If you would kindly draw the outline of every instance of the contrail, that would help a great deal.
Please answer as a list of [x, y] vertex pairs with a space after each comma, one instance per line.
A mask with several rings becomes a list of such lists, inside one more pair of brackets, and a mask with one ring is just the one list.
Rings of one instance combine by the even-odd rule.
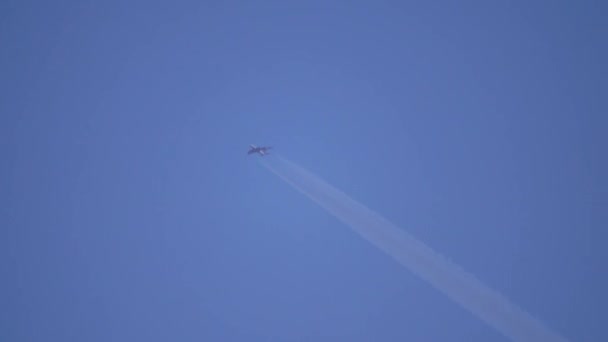
[[391, 256], [404, 266], [440, 291], [509, 338], [516, 341], [568, 341], [563, 337], [546, 327], [538, 320], [511, 302], [507, 298], [483, 284], [478, 279], [381, 216], [348, 196], [310, 172], [290, 161], [275, 154], [275, 158], [279, 161], [279, 167], [272, 166], [268, 161], [260, 161], [269, 170], [350, 227], [364, 238]]

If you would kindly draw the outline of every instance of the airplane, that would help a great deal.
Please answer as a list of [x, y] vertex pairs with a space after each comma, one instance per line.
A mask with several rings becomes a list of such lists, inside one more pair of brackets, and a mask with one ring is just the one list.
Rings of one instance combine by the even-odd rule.
[[250, 145], [250, 148], [247, 154], [258, 153], [262, 156], [269, 154], [270, 153], [266, 150], [273, 148], [271, 146], [267, 146], [257, 147], [254, 145]]

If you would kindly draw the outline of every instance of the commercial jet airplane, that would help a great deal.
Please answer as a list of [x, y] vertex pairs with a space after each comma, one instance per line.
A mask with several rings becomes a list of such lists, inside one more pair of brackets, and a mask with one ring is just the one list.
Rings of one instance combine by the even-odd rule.
[[247, 154], [258, 153], [262, 156], [269, 154], [270, 153], [266, 150], [273, 148], [271, 146], [267, 146], [257, 147], [254, 145], [250, 145], [250, 148]]

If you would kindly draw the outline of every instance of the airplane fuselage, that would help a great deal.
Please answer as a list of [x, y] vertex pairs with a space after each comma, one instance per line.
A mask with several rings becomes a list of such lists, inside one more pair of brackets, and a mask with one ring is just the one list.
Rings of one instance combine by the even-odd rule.
[[254, 145], [250, 145], [250, 150], [249, 148], [248, 154], [258, 153], [259, 154], [262, 156], [263, 156], [270, 153], [266, 150], [273, 148], [272, 147], [266, 146], [258, 147]]

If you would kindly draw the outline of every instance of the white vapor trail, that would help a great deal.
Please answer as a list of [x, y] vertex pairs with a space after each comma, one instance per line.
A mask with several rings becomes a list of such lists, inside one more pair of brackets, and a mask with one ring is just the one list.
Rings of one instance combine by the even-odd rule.
[[276, 175], [350, 227], [364, 238], [391, 256], [404, 266], [485, 322], [509, 338], [516, 341], [567, 341], [566, 339], [543, 325], [540, 321], [512, 303], [507, 298], [483, 284], [478, 279], [387, 220], [313, 174], [290, 161], [275, 154], [275, 158], [279, 161], [279, 167], [272, 166], [268, 161], [260, 161], [264, 166]]

